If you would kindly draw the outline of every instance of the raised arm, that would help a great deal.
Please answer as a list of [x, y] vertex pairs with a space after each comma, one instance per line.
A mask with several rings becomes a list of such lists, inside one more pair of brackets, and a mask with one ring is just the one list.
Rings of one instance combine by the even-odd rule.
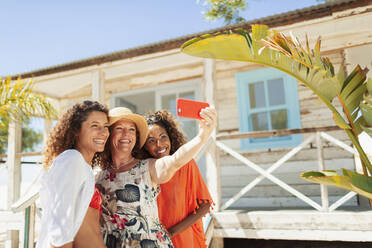
[[217, 114], [215, 109], [210, 107], [201, 110], [200, 115], [202, 118], [199, 122], [199, 131], [198, 135], [182, 146], [172, 155], [163, 157], [159, 159], [152, 159], [150, 162], [150, 171], [152, 182], [155, 184], [161, 184], [167, 182], [173, 176], [175, 172], [190, 161], [196, 154], [199, 150], [207, 141], [211, 135], [213, 131], [216, 126], [217, 120]]

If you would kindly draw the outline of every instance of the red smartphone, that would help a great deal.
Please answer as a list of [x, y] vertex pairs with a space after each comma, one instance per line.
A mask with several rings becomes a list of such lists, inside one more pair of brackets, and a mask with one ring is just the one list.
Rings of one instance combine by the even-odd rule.
[[201, 110], [202, 109], [210, 106], [209, 105], [207, 102], [203, 102], [186, 99], [177, 99], [177, 115], [181, 117], [197, 119], [201, 119], [200, 115], [199, 114]]

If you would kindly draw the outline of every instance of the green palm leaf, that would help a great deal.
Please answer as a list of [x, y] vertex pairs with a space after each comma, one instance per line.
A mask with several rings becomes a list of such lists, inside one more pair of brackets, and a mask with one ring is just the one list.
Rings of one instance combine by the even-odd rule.
[[370, 78], [369, 78], [366, 83], [367, 92], [363, 95], [363, 100], [360, 105], [362, 114], [363, 118], [364, 117], [366, 124], [370, 127], [372, 127], [372, 79]]
[[[48, 118], [56, 118], [56, 110], [47, 99], [44, 95], [38, 94], [33, 91], [34, 82], [31, 80], [20, 80], [12, 81], [10, 78], [2, 80], [0, 77], [0, 119], [3, 118], [9, 120], [23, 121], [31, 116], [38, 116]], [[0, 122], [0, 126], [4, 123]]]
[[339, 175], [334, 171], [324, 171], [320, 172], [312, 171], [304, 173], [300, 176], [304, 179], [311, 182], [322, 184], [330, 186], [333, 186], [356, 192], [357, 193], [370, 199], [372, 199], [372, 178], [358, 173], [343, 169], [343, 175]]
[[[372, 137], [372, 95], [369, 93], [365, 93], [363, 96], [363, 100], [360, 104], [361, 114], [362, 112], [363, 119], [360, 123], [360, 128]], [[372, 84], [372, 80], [370, 79], [367, 81], [371, 84]], [[368, 82], [367, 84], [367, 89], [368, 87]]]

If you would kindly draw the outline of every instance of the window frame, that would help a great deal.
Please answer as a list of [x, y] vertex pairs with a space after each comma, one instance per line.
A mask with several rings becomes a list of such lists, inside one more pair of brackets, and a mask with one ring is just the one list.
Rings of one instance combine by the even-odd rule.
[[[116, 107], [116, 99], [121, 97], [130, 96], [143, 93], [150, 92], [154, 92], [154, 107], [153, 111], [160, 110], [162, 109], [162, 96], [172, 94], [177, 94], [177, 98], [181, 93], [188, 92], [192, 91], [196, 100], [202, 101], [203, 99], [201, 86], [202, 84], [202, 78], [196, 78], [192, 79], [181, 80], [173, 83], [161, 84], [152, 86], [148, 86], [143, 88], [135, 89], [124, 90], [119, 92], [110, 94], [110, 108]], [[198, 122], [195, 120], [183, 118], [178, 118], [182, 128], [183, 122], [194, 122], [196, 130], [195, 136], [198, 131]], [[190, 140], [194, 136], [188, 137]]]
[[[253, 131], [252, 127], [251, 114], [270, 111], [277, 109], [283, 109], [283, 105], [287, 111], [288, 129], [301, 128], [301, 123], [296, 79], [278, 70], [271, 68], [264, 68], [262, 69], [247, 71], [236, 73], [237, 92], [239, 119], [239, 132], [251, 132]], [[256, 149], [261, 149], [296, 146], [302, 142], [302, 134], [295, 134], [293, 135], [275, 137], [261, 138], [241, 139], [241, 150]], [[267, 81], [277, 79], [282, 77], [283, 81], [285, 98], [285, 104], [279, 106], [281, 107], [268, 106], [268, 96]], [[264, 82], [264, 86], [266, 98], [266, 107], [253, 110], [250, 108], [249, 89], [249, 85], [260, 82]]]

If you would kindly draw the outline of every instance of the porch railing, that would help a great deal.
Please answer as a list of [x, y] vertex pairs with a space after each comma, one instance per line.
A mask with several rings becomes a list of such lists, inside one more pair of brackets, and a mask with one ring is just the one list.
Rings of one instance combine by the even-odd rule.
[[[355, 156], [359, 156], [357, 152], [350, 146], [324, 132], [340, 130], [337, 126], [330, 126], [328, 127], [308, 128], [265, 131], [231, 134], [217, 135], [215, 143], [220, 150], [225, 152], [241, 162], [246, 166], [258, 172], [260, 175], [250, 182], [231, 198], [220, 207], [222, 211], [228, 208], [253, 188], [261, 181], [266, 178], [317, 210], [320, 211], [333, 211], [342, 205], [357, 194], [351, 191], [339, 199], [330, 206], [329, 205], [327, 186], [323, 185], [320, 185], [321, 205], [316, 202], [294, 188], [273, 175], [272, 173], [308, 145], [312, 142], [316, 143], [318, 167], [319, 170], [326, 170], [324, 162], [322, 139], [323, 139], [341, 148]], [[306, 133], [312, 134], [299, 145], [293, 148], [273, 164], [266, 170], [265, 170], [242, 155], [221, 142], [222, 140], [226, 140], [248, 138], [261, 138], [273, 136], [281, 136], [295, 134]]]
[[[40, 172], [26, 189], [20, 198], [13, 204], [9, 210], [0, 210], [0, 215], [4, 217], [0, 219], [0, 225], [1, 229], [13, 230], [17, 230], [23, 232], [23, 248], [29, 248], [34, 247], [35, 227], [37, 209], [35, 201], [38, 199], [39, 193], [39, 188], [35, 186], [37, 186], [37, 181], [42, 172]], [[17, 153], [16, 156], [20, 158], [30, 156], [38, 156], [42, 155], [41, 152], [26, 152], [22, 153]], [[7, 168], [7, 161], [0, 169], [0, 173]], [[7, 155], [0, 155], [0, 158], [5, 158]]]

